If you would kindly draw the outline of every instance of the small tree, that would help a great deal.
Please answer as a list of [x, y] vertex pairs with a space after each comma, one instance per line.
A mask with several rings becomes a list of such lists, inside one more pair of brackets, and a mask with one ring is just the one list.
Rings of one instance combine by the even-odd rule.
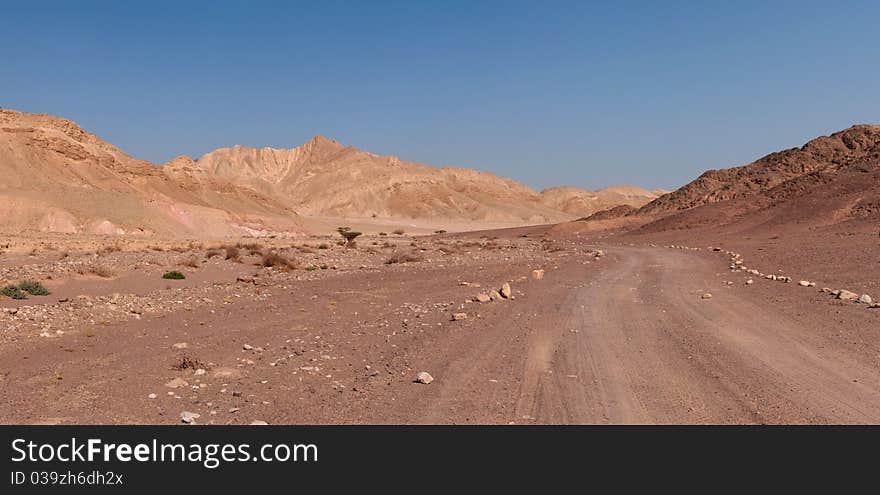
[[348, 227], [338, 227], [337, 232], [345, 239], [346, 243], [346, 247], [355, 247], [355, 239], [363, 233], [359, 232], [353, 231]]

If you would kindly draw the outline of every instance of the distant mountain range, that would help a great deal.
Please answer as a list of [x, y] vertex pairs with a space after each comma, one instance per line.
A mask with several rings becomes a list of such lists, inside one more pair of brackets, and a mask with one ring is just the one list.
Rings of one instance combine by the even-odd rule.
[[439, 168], [365, 152], [320, 135], [293, 149], [254, 148], [235, 146], [210, 152], [195, 161], [182, 155], [161, 166], [133, 158], [67, 119], [0, 108], [0, 229], [7, 232], [32, 231], [118, 235], [207, 236], [252, 235], [308, 231], [306, 217], [335, 217], [392, 220], [420, 219], [440, 223], [446, 221], [509, 224], [551, 223], [569, 220], [622, 204], [639, 207], [661, 194], [630, 186], [621, 186], [592, 191], [570, 187], [551, 188], [539, 193], [511, 179], [464, 168]]

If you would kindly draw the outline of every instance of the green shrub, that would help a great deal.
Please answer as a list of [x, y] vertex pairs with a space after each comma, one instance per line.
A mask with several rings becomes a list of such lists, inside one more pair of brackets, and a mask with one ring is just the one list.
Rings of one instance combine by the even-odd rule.
[[18, 288], [19, 289], [28, 293], [32, 295], [40, 296], [45, 295], [49, 295], [50, 291], [44, 286], [40, 283], [35, 281], [27, 280], [19, 283]]
[[27, 298], [27, 295], [22, 290], [15, 286], [10, 285], [0, 289], [0, 294], [9, 297], [13, 299], [17, 299], [21, 300]]
[[162, 278], [164, 279], [181, 280], [186, 278], [184, 274], [178, 271], [170, 271], [163, 274]]

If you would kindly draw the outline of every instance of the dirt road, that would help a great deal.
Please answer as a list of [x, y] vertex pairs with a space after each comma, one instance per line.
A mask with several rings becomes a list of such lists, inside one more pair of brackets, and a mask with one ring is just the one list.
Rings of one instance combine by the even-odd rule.
[[[100, 324], [50, 340], [24, 336], [0, 349], [0, 421], [7, 423], [179, 423], [181, 410], [200, 413], [199, 423], [240, 424], [262, 419], [272, 424], [383, 423], [880, 423], [880, 371], [876, 341], [855, 348], [847, 334], [831, 330], [843, 320], [808, 303], [789, 303], [784, 311], [767, 294], [771, 289], [796, 302], [802, 293], [792, 284], [747, 286], [727, 269], [724, 257], [661, 248], [609, 246], [601, 261], [572, 250], [512, 264], [508, 252], [465, 265], [422, 264], [334, 274], [319, 280], [299, 280], [283, 287], [270, 286], [211, 305], [130, 321]], [[513, 282], [515, 300], [492, 303], [463, 303], [478, 290], [506, 281]], [[425, 370], [436, 378], [430, 385], [412, 383], [416, 373]], [[536, 262], [548, 270], [545, 280], [527, 277]], [[452, 312], [467, 312], [466, 320], [450, 321]], [[188, 383], [172, 389], [165, 384], [177, 378]], [[183, 355], [196, 364], [180, 368]]]
[[[555, 288], [538, 300], [534, 311], [545, 315], [532, 333], [523, 359], [521, 388], [515, 402], [516, 421], [551, 423], [871, 423], [880, 422], [880, 371], [877, 366], [833, 340], [824, 323], [807, 316], [796, 320], [780, 313], [773, 305], [749, 294], [744, 285], [726, 286], [725, 279], [734, 279], [719, 263], [685, 252], [655, 248], [614, 248], [614, 256], [595, 277], [573, 288]], [[477, 346], [472, 368], [443, 382], [444, 397], [475, 396], [464, 392], [473, 387], [477, 377], [490, 370], [485, 361], [501, 361], [499, 356], [512, 351], [509, 347], [498, 343], [494, 347]], [[442, 410], [438, 409], [431, 420], [442, 420]], [[714, 295], [710, 300], [701, 298], [706, 291]], [[561, 302], [554, 308], [550, 307], [552, 299]]]

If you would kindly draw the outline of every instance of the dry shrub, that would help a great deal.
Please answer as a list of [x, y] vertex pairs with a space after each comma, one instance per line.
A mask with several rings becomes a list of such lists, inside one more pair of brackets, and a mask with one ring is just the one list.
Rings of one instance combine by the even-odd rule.
[[163, 252], [165, 251], [164, 247], [160, 246], [150, 246], [149, 249], [159, 252]]
[[391, 232], [394, 234], [397, 235], [402, 235], [406, 232], [402, 229], [397, 229]]
[[263, 255], [260, 265], [264, 267], [274, 267], [282, 269], [290, 269], [295, 268], [296, 263], [281, 254], [274, 252]]
[[111, 268], [105, 265], [97, 264], [91, 264], [87, 265], [81, 265], [76, 268], [77, 273], [81, 275], [95, 275], [99, 277], [106, 278], [110, 278], [116, 275], [116, 272]]
[[394, 254], [384, 262], [386, 264], [392, 264], [423, 261], [423, 258], [411, 252], [399, 252]]
[[383, 249], [384, 248], [395, 248], [396, 246], [396, 244], [395, 243], [387, 242], [387, 241], [382, 244]]
[[180, 371], [190, 369], [194, 370], [199, 369], [205, 369], [206, 365], [200, 360], [185, 354], [179, 357], [179, 361], [172, 366], [173, 369]]
[[240, 251], [237, 247], [233, 246], [227, 246], [225, 249], [225, 259], [231, 261], [240, 262]]
[[456, 254], [460, 253], [460, 250], [455, 247], [441, 246], [437, 249], [441, 252], [448, 255], [451, 254]]
[[244, 243], [246, 244], [239, 243], [237, 247], [245, 249], [252, 251], [261, 251], [264, 247], [262, 244], [258, 243]]
[[217, 248], [213, 248], [206, 251], [205, 256], [206, 260], [214, 257], [221, 256], [222, 252], [218, 249]]

